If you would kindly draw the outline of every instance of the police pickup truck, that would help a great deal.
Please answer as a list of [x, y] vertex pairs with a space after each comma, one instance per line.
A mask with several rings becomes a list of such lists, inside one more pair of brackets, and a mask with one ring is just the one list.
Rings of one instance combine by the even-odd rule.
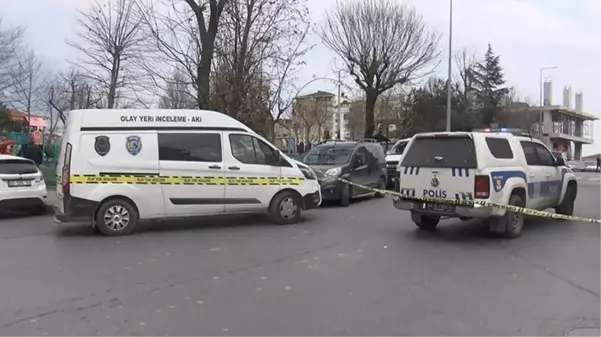
[[[572, 215], [578, 189], [576, 176], [565, 164], [563, 158], [555, 158], [546, 146], [541, 142], [528, 136], [514, 134], [497, 130], [487, 130], [483, 132], [456, 132], [424, 133], [415, 135], [409, 143], [397, 168], [395, 190], [401, 194], [413, 197], [427, 197], [447, 199], [479, 200], [540, 210], [554, 208], [558, 214]], [[510, 212], [503, 209], [478, 205], [467, 206], [442, 203], [420, 202], [397, 197], [392, 201], [397, 209], [410, 211], [412, 219], [420, 229], [434, 229], [442, 218], [458, 217], [463, 219], [478, 218], [488, 220], [490, 230], [509, 238], [515, 238], [521, 234], [524, 222], [523, 214]]]

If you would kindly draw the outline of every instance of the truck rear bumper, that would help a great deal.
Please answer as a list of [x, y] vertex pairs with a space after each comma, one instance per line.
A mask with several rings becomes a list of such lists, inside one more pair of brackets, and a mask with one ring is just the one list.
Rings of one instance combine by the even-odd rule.
[[425, 210], [424, 211], [422, 202], [407, 201], [396, 196], [393, 199], [393, 204], [396, 209], [409, 211], [438, 216], [451, 217], [481, 218], [487, 218], [493, 215], [493, 208], [479, 205], [474, 205], [473, 207], [463, 206], [456, 206], [454, 212], [444, 212]]

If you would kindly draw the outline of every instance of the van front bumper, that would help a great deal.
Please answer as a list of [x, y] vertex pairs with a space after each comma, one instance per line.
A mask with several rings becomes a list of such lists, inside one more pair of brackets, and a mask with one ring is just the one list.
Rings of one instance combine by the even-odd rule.
[[404, 200], [397, 196], [393, 196], [393, 204], [396, 209], [410, 211], [425, 214], [438, 216], [453, 217], [480, 218], [487, 218], [493, 216], [493, 208], [479, 205], [469, 206], [456, 206], [454, 212], [441, 212], [428, 210], [424, 210], [423, 206], [424, 202], [419, 202]]
[[303, 201], [303, 209], [306, 210], [317, 208], [321, 204], [322, 200], [321, 196], [320, 191], [315, 191], [317, 192], [307, 194], [302, 197]]

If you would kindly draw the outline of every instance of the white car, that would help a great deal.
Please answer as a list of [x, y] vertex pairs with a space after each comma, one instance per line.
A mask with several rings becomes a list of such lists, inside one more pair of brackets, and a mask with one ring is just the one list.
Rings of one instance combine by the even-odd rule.
[[387, 173], [388, 179], [387, 188], [391, 188], [394, 184], [394, 180], [396, 175], [396, 170], [399, 162], [405, 149], [411, 138], [402, 139], [397, 141], [394, 145], [386, 154], [386, 163]]
[[[446, 199], [479, 200], [539, 210], [554, 208], [558, 214], [572, 215], [578, 190], [576, 176], [565, 164], [563, 158], [556, 158], [542, 142], [528, 137], [499, 132], [444, 132], [440, 133], [427, 133], [415, 135], [407, 147], [397, 170], [398, 183], [394, 188], [402, 194], [414, 197], [425, 197]], [[492, 232], [502, 233], [506, 237], [515, 238], [521, 234], [524, 220], [523, 214], [509, 212], [499, 208], [477, 205], [467, 206], [437, 203], [411, 201], [396, 197], [393, 202], [397, 209], [411, 211], [412, 220], [422, 229], [434, 229], [438, 224], [440, 219], [457, 217], [465, 219], [474, 218], [490, 219], [489, 228]]]
[[20, 157], [8, 155], [0, 155], [0, 210], [25, 210], [34, 215], [40, 215], [46, 213], [45, 200], [47, 197], [47, 192], [45, 182], [42, 174], [33, 161]]

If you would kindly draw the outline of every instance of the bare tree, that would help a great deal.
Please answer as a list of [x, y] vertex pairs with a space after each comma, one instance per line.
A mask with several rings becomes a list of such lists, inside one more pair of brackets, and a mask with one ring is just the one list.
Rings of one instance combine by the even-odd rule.
[[297, 129], [297, 137], [300, 136], [307, 142], [312, 142], [317, 141], [322, 137], [324, 129], [327, 129], [328, 123], [332, 116], [328, 108], [329, 104], [322, 101], [316, 101], [308, 99], [305, 99], [295, 102], [292, 116], [293, 122]]
[[[62, 73], [57, 74], [53, 81], [47, 86], [47, 94], [48, 104], [57, 111], [56, 118], [50, 118], [54, 125], [51, 130], [54, 130], [59, 121], [65, 122], [67, 113], [72, 110], [81, 109], [100, 108], [102, 105], [102, 93], [96, 87], [89, 83], [91, 81], [86, 75], [82, 75], [79, 69], [72, 68]], [[53, 111], [51, 115], [49, 111], [49, 116], [55, 116]]]
[[140, 55], [139, 47], [144, 38], [140, 29], [140, 20], [133, 15], [134, 4], [133, 0], [110, 0], [105, 3], [95, 2], [88, 12], [80, 12], [78, 22], [81, 27], [81, 32], [77, 35], [81, 41], [69, 41], [68, 43], [83, 55], [71, 64], [83, 69], [82, 74], [95, 81], [105, 91], [106, 99], [106, 107], [110, 109], [115, 108], [118, 96], [122, 89], [133, 82], [133, 75], [131, 69], [133, 60]]
[[22, 27], [3, 27], [2, 18], [0, 18], [0, 97], [2, 97], [3, 91], [12, 85], [13, 85], [12, 74], [11, 75], [18, 63], [19, 49], [20, 51], [23, 38], [24, 28]]
[[458, 73], [461, 95], [464, 102], [470, 102], [472, 98], [472, 94], [470, 91], [473, 85], [472, 84], [473, 77], [470, 73], [473, 69], [476, 63], [476, 59], [473, 54], [469, 53], [467, 49], [463, 48], [456, 52], [454, 56], [455, 63]]
[[160, 86], [164, 88], [173, 73], [173, 69], [178, 68], [186, 74], [186, 82], [191, 85], [196, 106], [201, 109], [209, 108], [211, 70], [213, 63], [214, 47], [221, 15], [226, 4], [230, 0], [208, 0], [204, 1], [188, 0], [136, 0], [138, 15], [144, 25], [144, 29], [150, 37], [146, 46], [144, 60], [137, 65], [145, 72], [150, 86]]
[[413, 8], [393, 0], [354, 0], [338, 2], [335, 10], [327, 14], [325, 22], [321, 27], [320, 34], [324, 43], [342, 58], [349, 73], [365, 93], [365, 137], [371, 137], [374, 131], [374, 111], [377, 99], [384, 92], [398, 85], [408, 83], [427, 74], [433, 70], [439, 54], [437, 48], [439, 36], [428, 28]]
[[159, 108], [170, 109], [189, 109], [195, 107], [195, 101], [189, 90], [189, 86], [185, 78], [185, 73], [178, 69], [175, 69], [171, 79], [166, 84], [166, 89], [164, 94], [160, 97], [159, 104]]
[[28, 51], [24, 51], [14, 67], [9, 73], [11, 77], [12, 83], [11, 87], [7, 90], [9, 93], [9, 101], [14, 107], [24, 109], [30, 121], [32, 110], [39, 110], [44, 106], [43, 101], [43, 90], [47, 80], [47, 74], [42, 63], [38, 58], [33, 50]]
[[227, 84], [229, 100], [225, 112], [235, 118], [246, 119], [245, 115], [251, 113], [246, 105], [255, 98], [249, 95], [247, 88], [259, 79], [267, 89], [268, 108], [265, 112], [272, 130], [279, 119], [290, 108], [293, 98], [291, 92], [287, 92], [292, 86], [293, 76], [302, 62], [301, 58], [309, 48], [303, 44], [309, 27], [307, 7], [303, 1], [293, 0], [230, 0], [224, 11], [216, 45], [216, 60]]

